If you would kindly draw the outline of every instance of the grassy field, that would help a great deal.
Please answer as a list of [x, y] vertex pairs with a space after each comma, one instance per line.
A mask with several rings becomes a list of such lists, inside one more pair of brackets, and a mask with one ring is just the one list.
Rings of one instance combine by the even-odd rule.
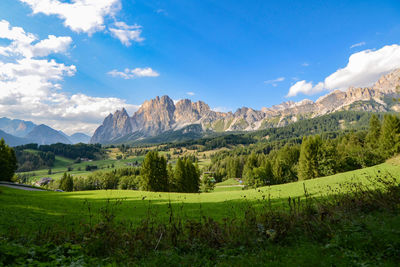
[[[0, 202], [0, 231], [15, 227], [22, 231], [32, 231], [47, 226], [55, 226], [75, 225], [89, 218], [89, 206], [92, 213], [97, 214], [98, 210], [104, 206], [108, 200], [112, 201], [121, 200], [116, 213], [119, 220], [129, 220], [137, 223], [150, 214], [154, 214], [161, 221], [168, 220], [168, 206], [170, 202], [174, 211], [181, 216], [192, 219], [199, 219], [204, 215], [219, 220], [227, 217], [240, 216], [249, 204], [261, 207], [267, 203], [267, 199], [271, 199], [270, 203], [278, 208], [287, 207], [287, 197], [304, 197], [304, 188], [312, 196], [325, 196], [351, 190], [351, 184], [360, 183], [371, 185], [375, 176], [379, 173], [389, 173], [394, 176], [398, 177], [400, 170], [399, 160], [395, 159], [373, 167], [306, 181], [246, 190], [227, 190], [208, 193], [191, 194], [173, 193], [159, 193], [139, 191], [111, 190], [89, 191], [65, 193], [53, 192], [31, 192], [1, 187]], [[232, 183], [232, 180], [225, 183]]]

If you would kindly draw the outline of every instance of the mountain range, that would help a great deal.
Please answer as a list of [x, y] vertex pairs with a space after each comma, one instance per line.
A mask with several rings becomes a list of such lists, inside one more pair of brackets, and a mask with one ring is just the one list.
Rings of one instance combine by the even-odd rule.
[[12, 146], [16, 146], [31, 143], [36, 143], [42, 145], [57, 143], [73, 144], [78, 143], [89, 143], [91, 137], [82, 133], [75, 133], [70, 136], [67, 135], [61, 131], [54, 130], [54, 129], [44, 124], [38, 125], [30, 121], [27, 121], [15, 119], [11, 119], [4, 117], [0, 119], [0, 138], [4, 138], [7, 144]]
[[[400, 81], [400, 69], [382, 76], [372, 87], [358, 88], [351, 87], [344, 91], [338, 90], [333, 91], [315, 101], [305, 99], [299, 102], [288, 101], [271, 107], [258, 110], [247, 107], [240, 108], [235, 112], [219, 112], [212, 110], [204, 101], [193, 102], [188, 99], [179, 100], [176, 104], [169, 96], [158, 97], [144, 102], [139, 109], [130, 117], [125, 109], [118, 110], [113, 114], [109, 114], [104, 120], [102, 125], [98, 127], [91, 139], [90, 143], [103, 143], [101, 144], [127, 142], [152, 137], [156, 137], [164, 133], [180, 130], [181, 132], [190, 131], [189, 125], [200, 125], [203, 132], [251, 131], [284, 126], [299, 120], [311, 118], [343, 110], [378, 112], [400, 111], [400, 104], [392, 99], [399, 97]], [[195, 128], [197, 133], [199, 128]]]

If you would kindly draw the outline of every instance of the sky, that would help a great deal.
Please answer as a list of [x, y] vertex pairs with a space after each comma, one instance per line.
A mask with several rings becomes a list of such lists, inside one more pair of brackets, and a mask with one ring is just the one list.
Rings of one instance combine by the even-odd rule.
[[233, 111], [244, 106], [259, 109], [288, 101], [299, 101], [305, 98], [315, 100], [333, 90], [344, 90], [351, 86], [360, 87], [370, 86], [383, 74], [400, 67], [400, 1], [336, 1], [277, 1], [173, 0], [169, 1], [137, 0], [0, 0], [0, 117], [17, 118], [45, 124], [69, 134], [80, 132], [91, 134], [109, 113], [125, 107], [131, 116], [145, 100], [168, 94], [174, 100], [186, 98], [196, 101], [201, 100], [217, 111]]

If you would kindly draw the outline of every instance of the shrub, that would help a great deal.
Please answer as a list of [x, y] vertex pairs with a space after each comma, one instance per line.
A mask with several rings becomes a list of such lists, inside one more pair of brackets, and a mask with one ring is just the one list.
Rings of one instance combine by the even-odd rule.
[[124, 176], [120, 178], [119, 183], [119, 189], [128, 190], [134, 190], [138, 189], [139, 185], [139, 181], [137, 176], [133, 176], [134, 175], [130, 176]]

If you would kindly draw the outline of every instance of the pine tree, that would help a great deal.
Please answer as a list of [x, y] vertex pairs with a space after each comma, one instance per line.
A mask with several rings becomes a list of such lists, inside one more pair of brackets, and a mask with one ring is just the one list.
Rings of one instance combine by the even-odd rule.
[[380, 139], [380, 143], [382, 151], [386, 156], [387, 157], [389, 157], [393, 155], [398, 152], [399, 152], [399, 147], [400, 121], [398, 117], [394, 115], [390, 115], [388, 114], [384, 116], [381, 133]]
[[379, 141], [381, 133], [381, 130], [382, 126], [380, 121], [376, 115], [374, 114], [373, 114], [370, 120], [369, 124], [369, 128], [368, 133], [366, 137], [366, 142], [369, 147], [373, 149], [377, 149], [379, 146]]
[[297, 180], [297, 171], [296, 169], [299, 158], [299, 146], [292, 146], [286, 145], [277, 152], [274, 163], [273, 168], [273, 173], [275, 178], [275, 182], [281, 183], [293, 181]]
[[320, 176], [319, 167], [318, 163], [320, 159], [320, 157], [322, 142], [320, 136], [316, 135], [317, 136], [304, 137], [302, 143], [300, 153], [298, 175], [299, 180], [303, 180], [315, 178]]
[[183, 159], [179, 158], [176, 165], [175, 170], [175, 180], [177, 185], [176, 187], [178, 192], [193, 193], [198, 192], [200, 187], [200, 173], [197, 166], [193, 164], [189, 158]]
[[151, 151], [147, 153], [142, 165], [141, 172], [142, 181], [142, 185], [143, 189], [148, 191], [163, 192], [168, 192], [168, 180], [167, 163], [165, 157], [159, 155], [157, 151]]
[[181, 158], [178, 158], [175, 168], [174, 175], [175, 175], [176, 187], [177, 191], [180, 192], [186, 192], [187, 190], [185, 180], [187, 175], [184, 162]]
[[0, 180], [3, 181], [11, 181], [17, 168], [17, 161], [15, 153], [13, 149], [7, 145], [6, 145], [4, 140], [3, 137], [0, 141]]
[[69, 192], [73, 191], [73, 178], [70, 174], [64, 173], [63, 176], [60, 181], [60, 189], [64, 191]]

